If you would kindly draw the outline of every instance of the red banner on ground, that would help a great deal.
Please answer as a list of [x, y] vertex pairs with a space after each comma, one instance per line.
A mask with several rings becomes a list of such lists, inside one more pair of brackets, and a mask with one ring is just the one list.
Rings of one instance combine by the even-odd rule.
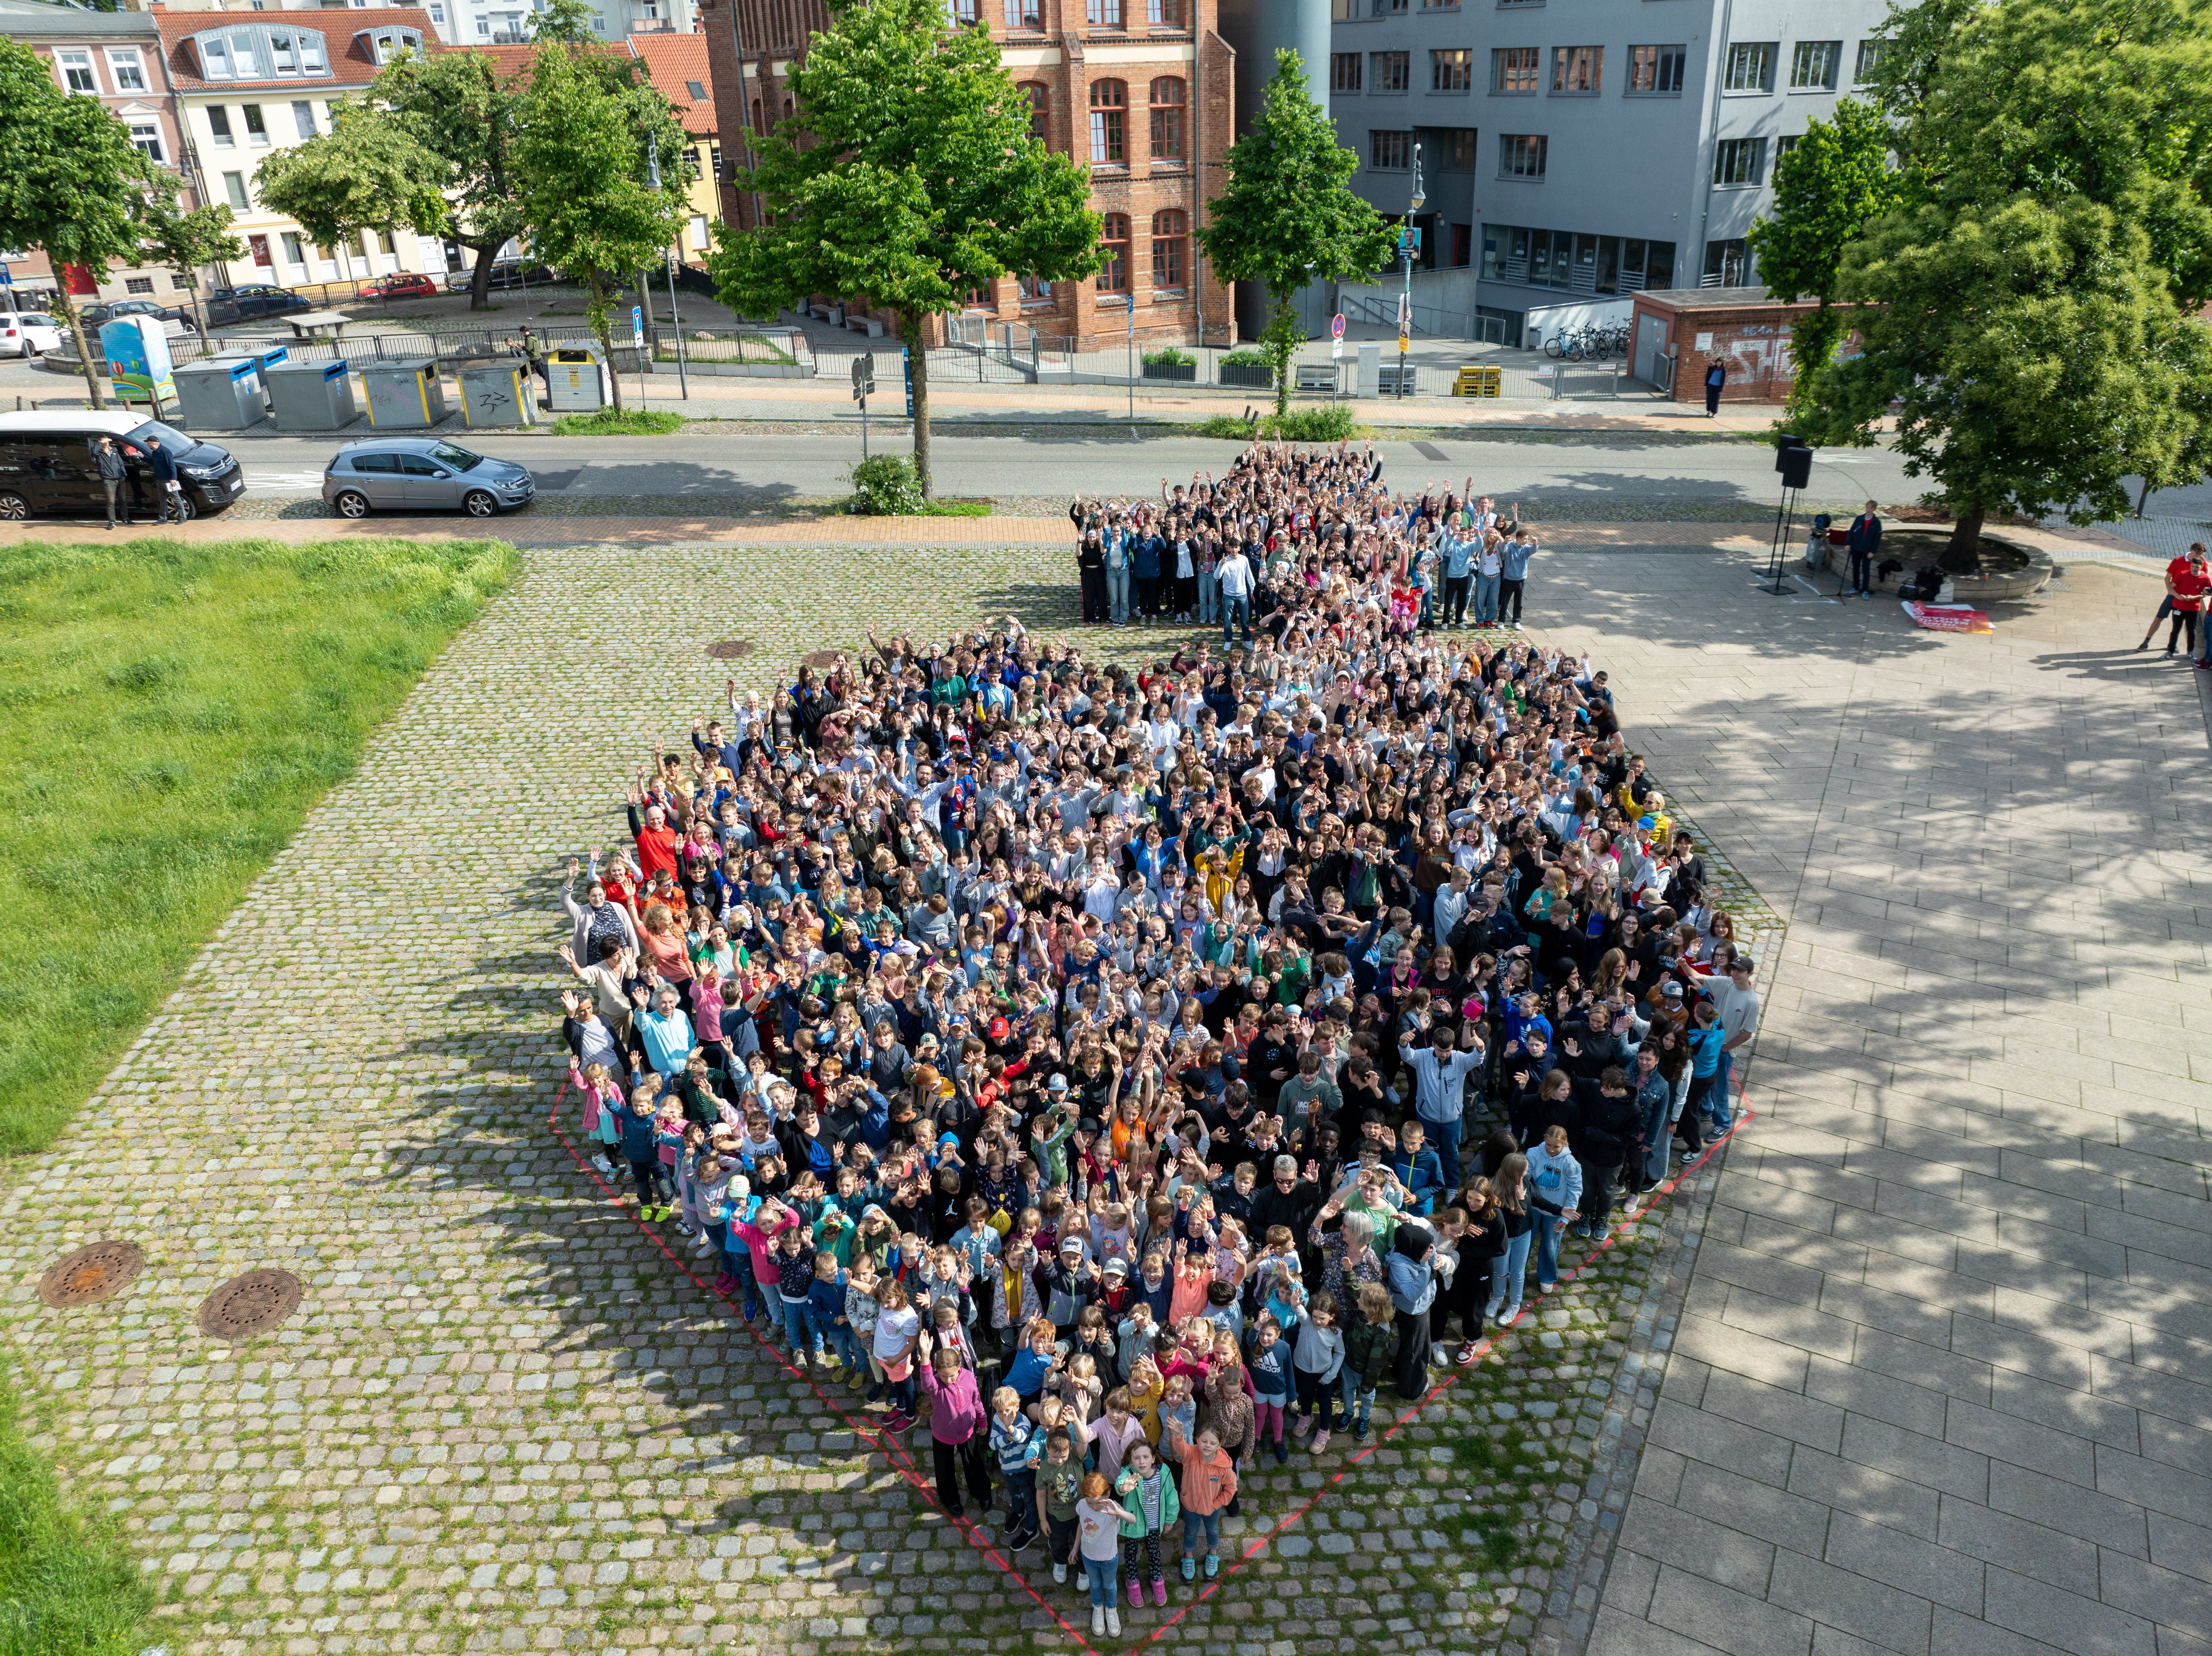
[[1955, 606], [1941, 606], [1907, 601], [1903, 604], [1904, 610], [1917, 626], [1925, 629], [1943, 632], [1972, 634], [1992, 634], [1994, 630], [1990, 619], [1985, 613]]

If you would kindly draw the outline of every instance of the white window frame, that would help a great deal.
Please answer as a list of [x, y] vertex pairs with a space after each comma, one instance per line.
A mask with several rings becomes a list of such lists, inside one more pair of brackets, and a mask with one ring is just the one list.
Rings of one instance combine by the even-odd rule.
[[301, 141], [304, 142], [318, 135], [319, 130], [317, 124], [313, 102], [307, 100], [295, 100], [290, 104], [296, 133]]
[[251, 197], [246, 184], [244, 173], [236, 171], [226, 171], [222, 175], [228, 204], [235, 211], [251, 211]]
[[[1723, 95], [1747, 96], [1771, 95], [1779, 43], [1773, 41], [1730, 42], [1723, 53]], [[1743, 71], [1754, 67], [1759, 71], [1753, 82], [1746, 82]]]
[[[137, 47], [110, 47], [106, 49], [110, 81], [118, 94], [143, 92], [150, 90], [145, 77], [143, 60]], [[132, 78], [126, 82], [125, 75]]]
[[167, 165], [161, 128], [158, 120], [132, 120], [129, 124], [131, 144], [156, 166]]
[[237, 146], [235, 129], [231, 124], [228, 108], [225, 106], [208, 106], [205, 111], [210, 138], [210, 148], [234, 150]]
[[[89, 50], [56, 50], [55, 62], [61, 88], [69, 95], [100, 95], [100, 91], [94, 56]], [[71, 76], [80, 70], [90, 84], [86, 86], [75, 85]]]
[[[1836, 89], [1840, 74], [1843, 41], [1829, 40], [1804, 40], [1793, 43], [1791, 68], [1789, 90], [1793, 93], [1832, 93]], [[1826, 54], [1825, 77], [1817, 80], [1801, 82], [1798, 76], [1812, 57], [1824, 49]]]
[[[1712, 178], [1714, 189], [1758, 189], [1765, 183], [1767, 140], [1762, 136], [1717, 139]], [[1747, 156], [1748, 160], [1747, 177], [1742, 161]]]

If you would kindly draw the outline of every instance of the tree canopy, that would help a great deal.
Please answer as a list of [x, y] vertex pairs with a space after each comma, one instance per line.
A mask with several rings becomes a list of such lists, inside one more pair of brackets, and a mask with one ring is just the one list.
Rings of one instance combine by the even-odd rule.
[[439, 234], [447, 223], [446, 164], [388, 117], [360, 100], [333, 105], [331, 129], [293, 148], [274, 151], [262, 160], [256, 175], [255, 188], [264, 207], [294, 219], [316, 244], [338, 249], [348, 266], [363, 231], [394, 232], [404, 227], [423, 234]]
[[1389, 267], [1395, 257], [1394, 231], [1380, 213], [1347, 186], [1359, 158], [1340, 144], [1329, 117], [1312, 98], [1298, 55], [1282, 50], [1256, 119], [1226, 154], [1229, 190], [1208, 203], [1210, 222], [1197, 231], [1197, 239], [1224, 279], [1264, 282], [1273, 304], [1264, 343], [1275, 361], [1278, 416], [1288, 407], [1287, 363], [1302, 337], [1291, 300], [1311, 282], [1368, 276]]
[[912, 351], [915, 467], [926, 494], [931, 488], [925, 321], [957, 308], [969, 288], [1014, 273], [1045, 280], [1081, 279], [1101, 268], [1100, 219], [1088, 209], [1088, 173], [1032, 136], [1029, 104], [1001, 64], [998, 45], [983, 29], [948, 29], [943, 0], [878, 0], [842, 7], [792, 75], [797, 115], [754, 143], [758, 165], [738, 181], [760, 195], [767, 223], [747, 232], [724, 226], [709, 263], [723, 300], [744, 314], [763, 315], [820, 294], [867, 300], [896, 312]]
[[491, 270], [500, 247], [524, 234], [525, 221], [518, 201], [514, 156], [522, 94], [517, 88], [502, 83], [489, 54], [471, 52], [401, 56], [380, 72], [372, 94], [387, 118], [443, 167], [453, 236], [477, 254], [471, 285], [471, 309], [487, 307]]

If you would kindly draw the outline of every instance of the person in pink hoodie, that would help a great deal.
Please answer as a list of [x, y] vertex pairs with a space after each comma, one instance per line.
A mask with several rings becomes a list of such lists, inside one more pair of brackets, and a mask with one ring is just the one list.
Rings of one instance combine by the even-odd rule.
[[[776, 1268], [769, 1257], [777, 1236], [802, 1222], [798, 1215], [771, 1197], [761, 1203], [754, 1222], [732, 1216], [727, 1224], [728, 1235], [744, 1240], [751, 1258], [750, 1280], [743, 1283], [746, 1296], [743, 1314], [750, 1322], [761, 1308], [754, 1295], [770, 1293], [778, 1279]], [[770, 1285], [765, 1289], [758, 1288], [759, 1283]]]
[[950, 1517], [963, 1516], [957, 1471], [964, 1467], [970, 1495], [982, 1511], [989, 1512], [992, 1496], [987, 1415], [973, 1370], [962, 1363], [958, 1351], [939, 1344], [927, 1328], [919, 1336], [919, 1353], [923, 1360], [916, 1373], [932, 1406], [929, 1422], [939, 1498]]

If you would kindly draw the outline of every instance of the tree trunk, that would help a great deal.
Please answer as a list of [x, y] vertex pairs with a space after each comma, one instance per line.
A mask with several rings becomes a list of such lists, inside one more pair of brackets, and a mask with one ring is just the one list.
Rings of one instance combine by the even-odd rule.
[[1275, 368], [1276, 416], [1279, 426], [1287, 413], [1290, 391], [1291, 358], [1296, 349], [1294, 309], [1287, 294], [1276, 295], [1273, 320], [1268, 331], [1268, 342]]
[[474, 312], [489, 309], [489, 282], [500, 244], [464, 243], [476, 252], [476, 260], [471, 272], [470, 288], [470, 309]]
[[902, 312], [902, 331], [908, 336], [906, 347], [912, 379], [914, 415], [913, 421], [914, 461], [921, 496], [927, 500], [933, 496], [930, 453], [930, 421], [925, 319]]
[[65, 267], [57, 272], [60, 278], [56, 288], [56, 304], [78, 348], [81, 364], [88, 385], [93, 407], [96, 409], [105, 409], [105, 387], [96, 368], [80, 313], [67, 290], [68, 277]]
[[600, 274], [595, 269], [588, 273], [587, 281], [590, 294], [590, 324], [602, 349], [603, 360], [613, 394], [613, 409], [618, 416], [623, 411], [621, 375], [612, 368], [611, 336], [606, 312], [606, 300]]
[[1986, 515], [1986, 508], [1978, 503], [1960, 513], [1950, 541], [1939, 560], [1939, 567], [1952, 573], [1970, 573], [1979, 567], [1978, 542]]

